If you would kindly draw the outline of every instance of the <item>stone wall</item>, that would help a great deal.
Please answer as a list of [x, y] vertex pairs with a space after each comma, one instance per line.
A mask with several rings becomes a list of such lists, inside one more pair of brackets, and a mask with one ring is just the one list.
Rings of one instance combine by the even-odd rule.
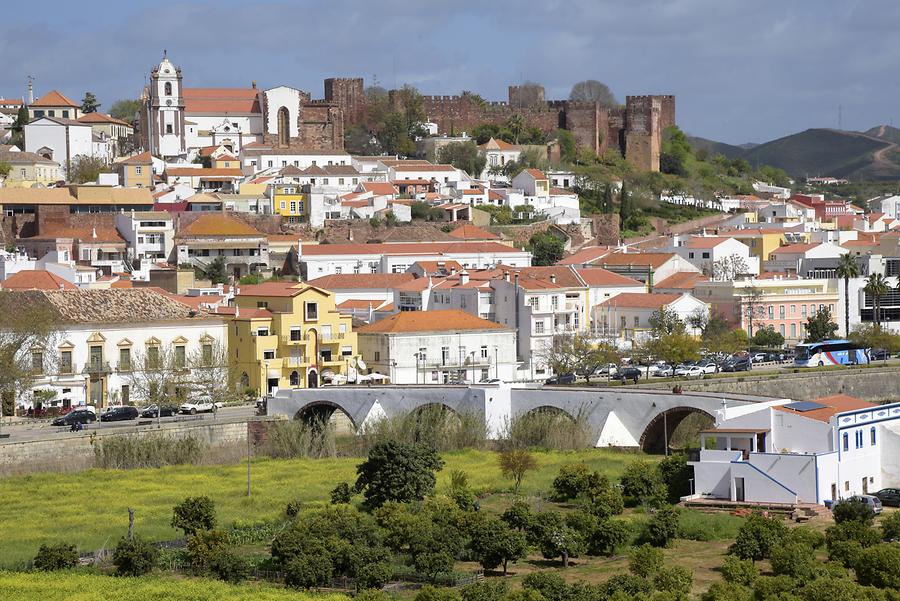
[[348, 123], [360, 123], [365, 120], [366, 112], [366, 100], [365, 96], [363, 78], [329, 78], [324, 80], [324, 97], [326, 101], [336, 103], [341, 109], [344, 119]]

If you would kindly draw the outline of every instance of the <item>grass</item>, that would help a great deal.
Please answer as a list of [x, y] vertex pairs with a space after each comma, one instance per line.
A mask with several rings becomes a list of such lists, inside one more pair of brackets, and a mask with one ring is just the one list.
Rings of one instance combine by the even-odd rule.
[[[3, 543], [0, 547], [0, 566], [15, 566], [32, 558], [42, 543], [69, 542], [85, 552], [113, 546], [127, 530], [129, 506], [135, 510], [135, 531], [149, 540], [169, 540], [181, 536], [170, 524], [172, 507], [188, 496], [206, 494], [215, 500], [220, 524], [228, 526], [235, 521], [258, 521], [282, 516], [287, 502], [296, 499], [306, 502], [326, 502], [333, 486], [343, 481], [353, 482], [359, 458], [256, 460], [251, 465], [252, 497], [247, 497], [247, 464], [220, 466], [170, 466], [156, 469], [120, 470], [93, 470], [72, 474], [46, 473], [0, 479], [0, 530], [3, 534]], [[637, 453], [604, 449], [590, 449], [578, 451], [534, 453], [539, 467], [524, 477], [522, 494], [535, 495], [548, 491], [561, 465], [573, 462], [585, 462], [592, 468], [616, 479], [628, 463], [638, 457]], [[495, 452], [470, 450], [443, 454], [446, 464], [438, 476], [438, 490], [447, 489], [452, 469], [467, 472], [471, 489], [481, 494], [512, 491], [512, 481], [502, 477]]]
[[164, 577], [157, 574], [140, 578], [122, 578], [92, 574], [59, 572], [50, 576], [40, 573], [18, 573], [0, 572], [0, 588], [4, 599], [20, 601], [138, 601], [162, 600], [171, 601], [240, 601], [251, 599], [258, 601], [280, 601], [284, 600], [303, 601], [345, 601], [347, 596], [335, 594], [305, 594], [297, 591], [266, 585], [249, 584], [231, 585], [215, 580]]

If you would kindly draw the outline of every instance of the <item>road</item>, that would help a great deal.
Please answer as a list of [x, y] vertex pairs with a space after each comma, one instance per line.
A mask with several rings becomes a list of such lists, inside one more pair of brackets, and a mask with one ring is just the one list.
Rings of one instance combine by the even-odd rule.
[[[0, 443], [13, 442], [25, 442], [53, 438], [82, 436], [95, 432], [120, 431], [137, 426], [139, 423], [150, 426], [154, 426], [158, 423], [156, 418], [146, 418], [117, 422], [96, 422], [88, 425], [82, 432], [74, 433], [69, 431], [67, 427], [50, 426], [50, 419], [42, 420], [27, 420], [19, 418], [4, 418], [2, 428], [2, 437]], [[160, 424], [189, 423], [212, 423], [216, 420], [221, 421], [238, 421], [249, 418], [255, 415], [256, 411], [253, 405], [228, 406], [218, 410], [215, 414], [209, 413], [198, 414], [194, 416], [184, 416], [164, 417], [159, 419]]]

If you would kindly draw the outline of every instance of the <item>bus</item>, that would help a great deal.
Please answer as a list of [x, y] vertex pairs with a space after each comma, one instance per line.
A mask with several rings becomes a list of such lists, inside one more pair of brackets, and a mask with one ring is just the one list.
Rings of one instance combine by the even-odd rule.
[[810, 343], [798, 344], [795, 348], [794, 367], [810, 367], [834, 365], [861, 365], [869, 363], [868, 349], [845, 339], [836, 339]]

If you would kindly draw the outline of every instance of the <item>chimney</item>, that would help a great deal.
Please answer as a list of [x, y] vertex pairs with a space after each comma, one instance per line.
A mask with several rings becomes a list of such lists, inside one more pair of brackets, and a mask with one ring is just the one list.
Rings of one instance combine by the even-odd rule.
[[556, 284], [556, 277], [555, 273], [551, 273], [550, 276], [550, 282], [554, 284]]
[[450, 269], [450, 275], [455, 275], [457, 270], [456, 269], [455, 267], [451, 266]]
[[251, 82], [251, 86], [254, 91], [257, 87], [257, 83], [256, 80], [254, 80]]
[[504, 271], [503, 273], [503, 277], [506, 282], [510, 282], [510, 276], [508, 271]]
[[92, 229], [92, 235], [91, 233], [92, 238], [96, 239], [97, 237], [96, 229], [94, 226]]
[[469, 276], [468, 272], [464, 269], [460, 272], [460, 284], [463, 285], [467, 284], [469, 281]]

